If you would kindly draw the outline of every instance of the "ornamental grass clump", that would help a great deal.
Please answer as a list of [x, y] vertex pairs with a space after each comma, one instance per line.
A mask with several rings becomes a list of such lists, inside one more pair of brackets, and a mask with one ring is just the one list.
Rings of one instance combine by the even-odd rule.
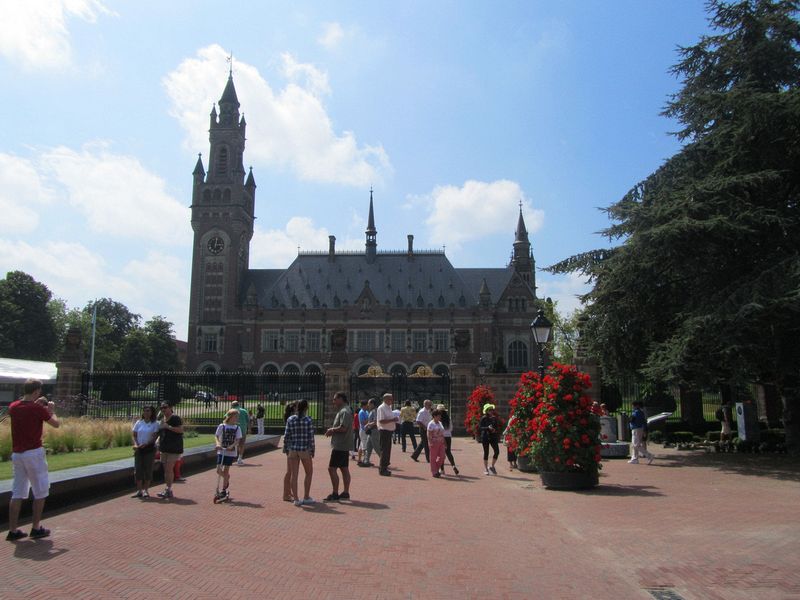
[[591, 410], [591, 401], [585, 392], [592, 386], [590, 377], [573, 366], [553, 363], [547, 370], [542, 380], [538, 373], [530, 372], [522, 375], [517, 393], [511, 403], [513, 421], [506, 439], [510, 449], [515, 451], [521, 456], [529, 456], [533, 465], [541, 472], [578, 472], [596, 475], [601, 467], [600, 423], [598, 418]]
[[494, 404], [494, 394], [490, 386], [484, 385], [478, 385], [472, 392], [468, 398], [464, 424], [467, 432], [473, 437], [477, 436], [479, 431], [479, 423], [483, 413], [483, 406], [488, 403]]

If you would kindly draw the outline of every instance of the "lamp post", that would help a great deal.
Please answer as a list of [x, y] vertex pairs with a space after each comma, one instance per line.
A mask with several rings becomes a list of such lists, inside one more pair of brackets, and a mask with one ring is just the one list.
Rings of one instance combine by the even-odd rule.
[[543, 310], [539, 309], [536, 317], [530, 326], [533, 336], [539, 351], [539, 374], [542, 379], [544, 376], [544, 348], [550, 337], [552, 328], [552, 324], [546, 317]]
[[478, 372], [482, 385], [485, 380], [485, 376], [487, 368], [482, 356], [480, 355], [478, 365]]

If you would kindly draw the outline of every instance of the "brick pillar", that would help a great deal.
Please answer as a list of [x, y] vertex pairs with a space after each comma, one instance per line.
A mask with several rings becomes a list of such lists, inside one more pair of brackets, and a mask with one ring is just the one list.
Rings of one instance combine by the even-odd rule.
[[54, 395], [54, 399], [60, 408], [59, 412], [69, 415], [82, 415], [82, 403], [75, 398], [81, 393], [82, 374], [86, 367], [83, 354], [81, 334], [79, 328], [70, 328], [67, 334], [64, 348], [56, 364], [57, 370], [57, 378]]
[[601, 403], [601, 380], [599, 364], [595, 360], [585, 357], [576, 357], [574, 362], [578, 370], [589, 375], [591, 379], [592, 387], [587, 390], [587, 394], [591, 401]]
[[466, 415], [466, 407], [467, 399], [472, 390], [479, 382], [475, 372], [475, 366], [467, 364], [450, 364], [450, 401], [451, 406], [450, 410], [451, 422], [453, 423], [454, 433], [461, 435], [465, 434], [464, 419]]
[[700, 425], [704, 423], [705, 419], [703, 414], [702, 395], [701, 390], [691, 389], [685, 386], [680, 386], [679, 389], [681, 413], [682, 419], [692, 425]]

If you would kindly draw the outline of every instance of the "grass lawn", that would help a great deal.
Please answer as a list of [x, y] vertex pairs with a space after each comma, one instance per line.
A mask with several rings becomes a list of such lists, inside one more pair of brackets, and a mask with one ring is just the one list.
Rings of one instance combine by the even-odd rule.
[[[84, 466], [132, 457], [133, 453], [132, 448], [128, 446], [97, 450], [49, 455], [47, 459], [50, 472], [71, 468]], [[211, 434], [201, 434], [196, 437], [184, 438], [184, 448], [190, 448], [213, 443], [215, 437]], [[0, 480], [12, 478], [12, 463], [8, 461], [0, 462]]]

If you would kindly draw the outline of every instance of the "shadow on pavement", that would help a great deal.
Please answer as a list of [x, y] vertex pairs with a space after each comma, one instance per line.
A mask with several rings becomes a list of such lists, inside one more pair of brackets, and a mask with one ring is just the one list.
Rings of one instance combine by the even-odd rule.
[[747, 476], [766, 477], [779, 480], [800, 482], [800, 458], [786, 455], [772, 454], [707, 453], [693, 452], [684, 454], [658, 457], [650, 467], [670, 468], [681, 467], [702, 467], [716, 469], [723, 472]]
[[249, 508], [264, 508], [263, 504], [255, 503], [251, 502], [234, 500], [232, 499], [227, 503], [233, 506]]
[[639, 486], [635, 485], [629, 486], [613, 484], [602, 484], [592, 489], [573, 492], [585, 495], [618, 496], [629, 496], [650, 497], [665, 496], [654, 486]]
[[368, 502], [356, 500], [346, 500], [342, 502], [342, 505], [374, 510], [383, 510], [388, 509], [391, 507], [385, 504], [373, 502]]
[[53, 548], [54, 542], [48, 539], [41, 539], [37, 540], [27, 540], [15, 543], [14, 558], [38, 561], [46, 561], [57, 557], [69, 551], [65, 548]]
[[392, 471], [392, 479], [413, 480], [426, 480], [427, 478], [422, 477], [418, 476], [408, 475], [401, 475], [396, 471]]

